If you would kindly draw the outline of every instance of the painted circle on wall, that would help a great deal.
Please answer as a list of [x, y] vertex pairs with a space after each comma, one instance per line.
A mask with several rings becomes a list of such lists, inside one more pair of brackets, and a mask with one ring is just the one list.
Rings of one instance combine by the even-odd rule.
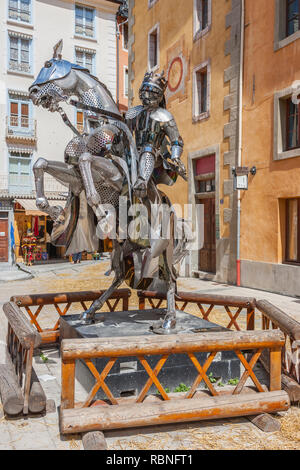
[[168, 79], [168, 87], [171, 92], [175, 92], [179, 87], [181, 83], [183, 75], [183, 63], [181, 58], [180, 57], [176, 57], [172, 62], [169, 68]]

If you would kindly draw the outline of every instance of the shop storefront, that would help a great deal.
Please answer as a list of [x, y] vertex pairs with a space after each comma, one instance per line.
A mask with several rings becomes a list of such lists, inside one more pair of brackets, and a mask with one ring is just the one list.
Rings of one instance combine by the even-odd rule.
[[[14, 227], [15, 249], [16, 262], [24, 262], [29, 265], [35, 263], [44, 263], [50, 261], [57, 261], [65, 258], [65, 247], [54, 247], [50, 242], [50, 236], [54, 222], [45, 213], [36, 209], [35, 199], [15, 199], [14, 204]], [[64, 205], [64, 201], [60, 200], [52, 200], [48, 202], [52, 205]]]
[[0, 198], [0, 263], [12, 262], [12, 255], [10, 247], [10, 230], [13, 223], [13, 204], [11, 200], [7, 198]]

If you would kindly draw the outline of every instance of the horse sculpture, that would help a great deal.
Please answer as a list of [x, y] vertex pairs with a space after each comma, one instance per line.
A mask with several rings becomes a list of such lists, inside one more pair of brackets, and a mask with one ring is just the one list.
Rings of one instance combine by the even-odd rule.
[[[116, 214], [116, 224], [119, 228], [121, 215], [119, 209], [120, 196], [127, 197], [129, 202], [124, 208], [127, 213], [130, 202], [141, 203], [132, 190], [137, 180], [139, 156], [133, 136], [124, 121], [107, 87], [103, 84], [86, 69], [62, 59], [62, 39], [54, 48], [53, 58], [45, 63], [36, 80], [29, 88], [30, 97], [34, 104], [50, 111], [60, 113], [64, 122], [76, 135], [68, 144], [65, 150], [64, 162], [50, 161], [40, 157], [36, 162], [33, 169], [36, 186], [36, 205], [54, 220], [54, 228], [51, 236], [53, 244], [67, 246], [67, 254], [78, 251], [95, 251], [99, 243], [99, 237], [107, 236], [113, 215]], [[111, 258], [111, 269], [115, 275], [112, 283], [108, 290], [80, 316], [85, 323], [94, 323], [96, 312], [101, 309], [105, 302], [124, 280], [131, 288], [163, 290], [167, 293], [167, 310], [165, 318], [152, 327], [154, 332], [160, 334], [167, 334], [175, 331], [176, 321], [175, 295], [177, 274], [174, 266], [185, 254], [185, 237], [176, 240], [176, 217], [169, 200], [158, 188], [152, 179], [148, 186], [147, 200], [145, 202], [147, 223], [150, 221], [150, 214], [152, 206], [157, 208], [156, 224], [143, 239], [138, 235], [122, 237], [118, 234], [113, 240], [113, 250]], [[44, 192], [44, 176], [46, 172], [69, 188], [69, 195], [65, 210], [58, 206], [51, 208]], [[62, 101], [84, 110], [85, 118], [84, 129], [82, 135], [73, 125], [60, 105]], [[161, 210], [169, 209], [168, 229], [169, 237], [161, 238]]]

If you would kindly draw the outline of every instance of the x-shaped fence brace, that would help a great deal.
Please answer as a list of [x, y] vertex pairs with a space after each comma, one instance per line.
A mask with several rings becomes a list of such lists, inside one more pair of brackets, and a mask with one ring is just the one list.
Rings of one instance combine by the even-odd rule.
[[[176, 301], [176, 309], [181, 311], [185, 311], [186, 307], [190, 304], [197, 305], [201, 313], [204, 320], [208, 320], [210, 315], [215, 307], [215, 304], [211, 304], [206, 311], [202, 303], [198, 303], [186, 301], [182, 301], [182, 305], [179, 305]], [[230, 318], [230, 321], [226, 328], [230, 329], [234, 325], [237, 331], [242, 331], [238, 324], [237, 320], [242, 311], [246, 307], [240, 307], [234, 312], [231, 311], [229, 306], [224, 306], [225, 310]], [[165, 299], [158, 299], [156, 304], [152, 298], [147, 298], [148, 302], [153, 309], [159, 309], [162, 305]]]
[[[43, 333], [46, 329], [42, 328], [37, 319], [45, 305], [39, 305], [34, 313], [28, 305], [24, 307], [31, 320], [31, 323], [35, 325], [39, 333]], [[54, 306], [60, 318], [61, 316], [65, 316], [68, 312], [73, 303], [79, 303], [77, 302], [68, 302], [62, 310], [57, 303], [53, 303]], [[106, 304], [110, 312], [116, 311], [117, 306], [122, 300], [122, 298], [113, 299], [113, 304], [107, 299]], [[51, 329], [51, 331], [57, 331], [59, 328], [59, 318]], [[79, 302], [85, 311], [89, 308], [84, 300]]]
[[[82, 407], [86, 407], [90, 406], [95, 398], [96, 394], [101, 387], [112, 405], [116, 405], [119, 403], [105, 382], [105, 380], [118, 358], [110, 358], [103, 371], [99, 373], [91, 359], [85, 359], [84, 361], [96, 380], [96, 381]], [[137, 356], [147, 373], [149, 377], [141, 392], [136, 399], [136, 403], [142, 403], [146, 396], [152, 384], [154, 384], [164, 401], [171, 400], [158, 378], [159, 373], [170, 355], [165, 353], [158, 361], [154, 369], [151, 368], [144, 356]], [[188, 353], [189, 358], [196, 368], [198, 375], [190, 389], [185, 395], [184, 399], [192, 399], [201, 382], [204, 381], [212, 396], [219, 396], [218, 392], [214, 387], [210, 379], [207, 374], [210, 367], [218, 352], [211, 352], [202, 367], [194, 353]], [[253, 354], [249, 362], [246, 359], [240, 350], [234, 351], [242, 364], [245, 370], [239, 382], [233, 391], [233, 395], [239, 394], [244, 387], [248, 378], [250, 378], [259, 392], [265, 392], [265, 390], [257, 378], [253, 370], [264, 349], [257, 349]]]

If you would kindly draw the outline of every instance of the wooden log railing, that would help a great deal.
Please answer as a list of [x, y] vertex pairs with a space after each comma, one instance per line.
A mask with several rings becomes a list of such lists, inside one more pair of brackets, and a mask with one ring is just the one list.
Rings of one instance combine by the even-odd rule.
[[8, 415], [28, 414], [28, 412], [36, 413], [44, 410], [46, 406], [46, 397], [38, 379], [32, 367], [33, 354], [34, 350], [40, 346], [42, 339], [35, 327], [31, 324], [17, 305], [11, 301], [3, 305], [3, 310], [8, 320], [7, 345], [4, 355], [4, 363], [0, 365], [0, 392], [4, 410]]
[[[251, 330], [257, 330], [258, 327], [263, 330], [274, 329], [279, 329], [285, 334], [285, 345], [283, 349], [282, 360], [283, 373], [287, 375], [282, 377], [284, 382], [295, 402], [300, 401], [300, 323], [295, 320], [266, 300], [257, 300], [253, 298], [230, 296], [208, 295], [184, 292], [178, 292], [176, 299], [176, 307], [180, 310], [184, 311], [187, 307], [195, 305], [198, 306], [199, 312], [205, 320], [210, 320], [215, 308], [224, 307], [224, 311], [228, 316], [231, 322], [221, 325], [240, 331], [244, 329]], [[150, 308], [160, 308], [167, 297], [163, 294], [154, 292], [142, 291], [138, 291], [139, 303], [139, 309], [146, 309], [148, 304]], [[246, 323], [243, 329], [239, 320], [246, 311]], [[266, 361], [263, 361], [264, 366], [267, 368]], [[219, 323], [217, 319], [213, 323]], [[261, 319], [261, 325], [257, 326]]]
[[[189, 306], [196, 305], [203, 319], [210, 320], [210, 319], [215, 307], [224, 307], [224, 312], [229, 319], [229, 323], [222, 325], [228, 328], [233, 328], [238, 331], [242, 329], [238, 321], [239, 318], [242, 313], [246, 312], [246, 330], [254, 330], [255, 324], [255, 299], [251, 298], [232, 296], [226, 296], [199, 294], [184, 292], [178, 292], [176, 299], [176, 309], [183, 311]], [[145, 291], [138, 291], [139, 303], [139, 308], [143, 311], [146, 307], [147, 302], [150, 308], [160, 308], [166, 299], [166, 295], [155, 292]]]
[[[300, 384], [300, 323], [266, 300], [260, 300], [256, 302], [256, 306], [262, 317], [262, 330], [279, 329], [285, 334], [285, 345], [283, 349], [282, 360], [282, 369], [285, 374], [296, 381], [296, 383]], [[290, 379], [284, 377], [284, 383], [289, 383], [290, 387], [293, 391], [295, 398], [293, 401], [300, 401], [300, 391], [298, 386], [297, 388]], [[266, 370], [269, 366], [267, 360], [263, 360]]]
[[[79, 303], [85, 312], [88, 308], [87, 302], [92, 302], [100, 297], [105, 291], [103, 290], [96, 291], [71, 292], [56, 294], [43, 294], [33, 295], [13, 296], [10, 300], [23, 309], [29, 317], [32, 324], [40, 334], [42, 339], [42, 344], [56, 343], [59, 339], [59, 318], [65, 315], [70, 311], [70, 307], [75, 303]], [[109, 309], [110, 312], [121, 310], [127, 311], [129, 307], [129, 299], [131, 295], [131, 291], [125, 288], [116, 290], [106, 302], [104, 308]], [[39, 320], [41, 312], [45, 306], [53, 306], [59, 317], [52, 328], [43, 328], [40, 323]], [[35, 312], [32, 311], [32, 307], [37, 307]], [[60, 306], [65, 303], [64, 309]]]
[[[61, 413], [60, 418], [61, 431], [64, 435], [69, 433], [142, 426], [238, 416], [247, 416], [289, 409], [289, 398], [287, 393], [281, 390], [281, 350], [284, 345], [284, 334], [279, 331], [237, 332], [229, 331], [217, 333], [205, 333], [189, 335], [154, 336], [90, 339], [77, 339], [63, 340], [61, 346], [62, 368]], [[149, 376], [140, 394], [131, 401], [115, 397], [104, 381], [119, 357], [137, 357]], [[169, 357], [174, 354], [187, 354], [198, 372], [197, 376], [190, 390], [181, 399], [173, 399], [166, 391], [159, 380], [158, 375]], [[234, 351], [244, 367], [244, 372], [231, 394], [223, 393], [212, 384], [208, 376], [209, 368], [219, 351]], [[77, 360], [83, 360], [95, 378], [95, 384], [83, 403], [75, 403], [75, 369]], [[270, 371], [270, 379], [268, 391], [259, 381], [255, 374], [254, 368], [264, 349], [269, 349]], [[99, 406], [92, 406], [96, 399], [97, 392], [101, 387], [107, 397], [107, 405]], [[160, 394], [159, 401], [149, 402], [147, 395], [153, 383]], [[102, 372], [98, 372], [92, 360], [96, 358], [107, 358], [108, 361]], [[206, 352], [208, 356], [204, 365], [200, 365], [195, 353]], [[153, 370], [147, 360], [150, 355], [161, 356]], [[249, 377], [257, 390], [243, 393]], [[198, 386], [203, 380], [209, 392], [198, 392]], [[243, 354], [253, 352], [250, 359]]]

